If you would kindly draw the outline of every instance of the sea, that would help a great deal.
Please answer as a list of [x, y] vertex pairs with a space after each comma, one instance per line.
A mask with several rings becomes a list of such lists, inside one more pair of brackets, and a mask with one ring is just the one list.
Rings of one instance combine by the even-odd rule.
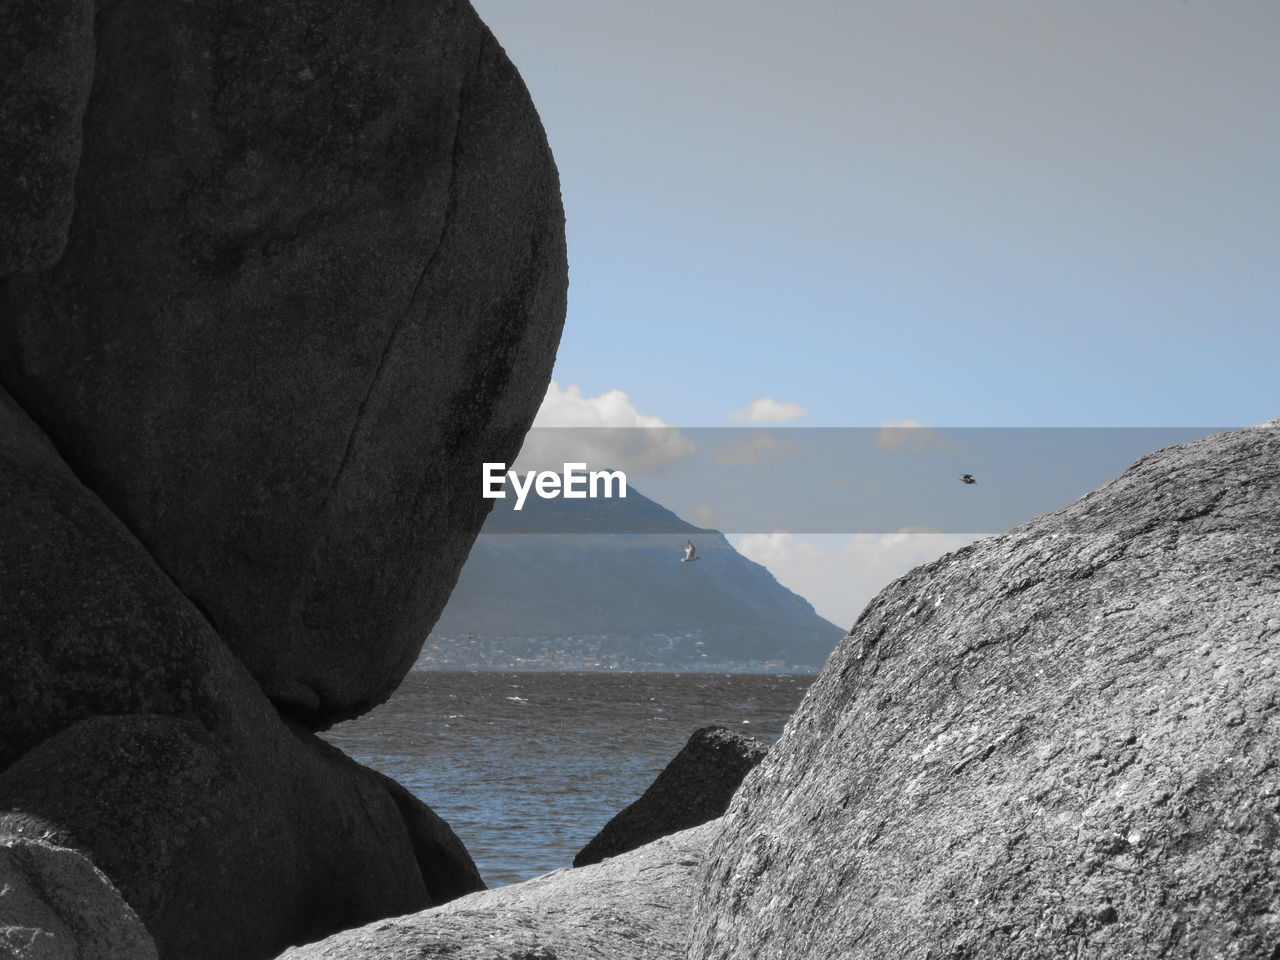
[[517, 882], [566, 866], [610, 818], [641, 795], [697, 728], [715, 723], [773, 743], [815, 677], [811, 675], [617, 673], [613, 672], [521, 673], [413, 670], [390, 701], [360, 718], [336, 726], [323, 735], [355, 759], [396, 779], [447, 820], [468, 848], [489, 887]]

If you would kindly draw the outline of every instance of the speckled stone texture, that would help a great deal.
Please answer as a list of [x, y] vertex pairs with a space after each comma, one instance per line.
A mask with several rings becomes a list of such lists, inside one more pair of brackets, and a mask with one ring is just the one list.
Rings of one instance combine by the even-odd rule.
[[705, 823], [721, 816], [744, 778], [767, 754], [768, 744], [715, 725], [697, 729], [682, 749], [639, 798], [611, 819], [574, 859], [574, 867], [586, 866], [637, 848], [661, 837]]
[[155, 945], [143, 924], [102, 873], [81, 852], [39, 841], [0, 836], [0, 960], [157, 960]]
[[[49, 435], [83, 482], [122, 520], [281, 707], [314, 730], [360, 713], [387, 698], [411, 665], [448, 595], [491, 502], [480, 497], [481, 462], [512, 460], [544, 394], [564, 318], [567, 267], [558, 179], [540, 122], [514, 67], [465, 0], [388, 0], [373, 7], [337, 0], [291, 2], [100, 0], [69, 238], [62, 256], [48, 270], [0, 278], [0, 380]], [[75, 124], [59, 122], [54, 133], [71, 138]]]
[[1280, 420], [1145, 455], [1120, 477], [1067, 507], [916, 569], [883, 591], [865, 610], [763, 764], [750, 774], [724, 818], [725, 829], [711, 852], [695, 914], [690, 960], [940, 958], [1260, 958], [1280, 956], [1280, 465]]
[[281, 718], [245, 669], [121, 524], [79, 482], [35, 426], [0, 389], [0, 773], [0, 834], [73, 848], [89, 856], [143, 920], [164, 960], [213, 960], [267, 958], [286, 946], [380, 917], [413, 910], [484, 887], [468, 855], [447, 825], [401, 788], [359, 765], [306, 730]]
[[665, 838], [602, 863], [579, 869], [561, 869], [526, 882], [463, 897], [441, 908], [370, 924], [282, 954], [280, 960], [549, 960], [683, 960], [697, 870], [719, 825], [716, 821]]
[[74, 204], [74, 187], [82, 144], [81, 121], [89, 96], [94, 64], [93, 28], [94, 0], [6, 0], [0, 7], [0, 277], [45, 269], [57, 262], [65, 247]]

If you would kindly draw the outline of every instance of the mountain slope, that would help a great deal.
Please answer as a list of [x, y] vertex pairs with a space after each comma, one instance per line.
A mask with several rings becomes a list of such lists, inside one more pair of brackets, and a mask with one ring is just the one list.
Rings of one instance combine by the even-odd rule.
[[[698, 529], [629, 487], [626, 500], [527, 501], [523, 511], [513, 512], [510, 500], [498, 501], [424, 650], [423, 666], [502, 666], [505, 654], [513, 667], [617, 666], [645, 669], [819, 668], [844, 631], [817, 615], [808, 602], [779, 584], [768, 570], [740, 555], [719, 532]], [[700, 562], [680, 563], [685, 539], [696, 542]], [[564, 533], [557, 529], [594, 531]]]

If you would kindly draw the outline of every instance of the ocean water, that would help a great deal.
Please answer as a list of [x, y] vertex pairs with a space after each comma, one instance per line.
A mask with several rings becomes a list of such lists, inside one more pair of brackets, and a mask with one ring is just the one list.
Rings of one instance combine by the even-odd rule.
[[773, 742], [815, 677], [789, 675], [413, 671], [387, 704], [327, 732], [324, 736], [359, 761], [397, 779], [447, 820], [465, 843], [490, 887], [516, 882], [571, 864], [572, 858], [614, 814], [637, 798], [700, 726], [716, 723]]

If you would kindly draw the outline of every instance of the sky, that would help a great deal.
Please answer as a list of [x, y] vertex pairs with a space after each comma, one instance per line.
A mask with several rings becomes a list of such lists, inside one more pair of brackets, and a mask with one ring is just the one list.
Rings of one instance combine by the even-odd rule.
[[[700, 428], [762, 423], [842, 428], [913, 422], [935, 427], [1237, 426], [1279, 416], [1280, 298], [1280, 57], [1280, 4], [1269, 0], [810, 0], [476, 0], [475, 4], [525, 78], [557, 158], [565, 201], [570, 265], [570, 310], [542, 423], [591, 416]], [[843, 626], [852, 621], [872, 586], [962, 541], [889, 534], [876, 541], [805, 537], [781, 532], [737, 537], [734, 543]]]

